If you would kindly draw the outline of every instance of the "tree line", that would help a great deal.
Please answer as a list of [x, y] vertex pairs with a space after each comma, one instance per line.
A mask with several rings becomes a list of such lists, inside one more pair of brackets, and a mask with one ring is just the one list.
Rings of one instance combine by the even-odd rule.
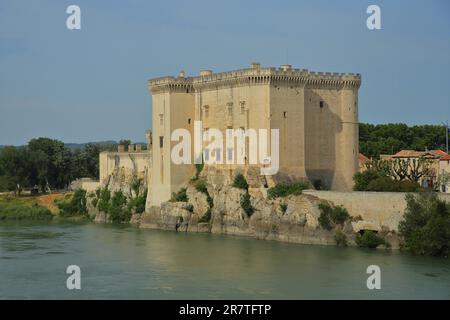
[[394, 154], [403, 149], [423, 151], [427, 148], [429, 150], [440, 149], [445, 151], [446, 145], [445, 133], [446, 129], [444, 126], [436, 125], [420, 125], [408, 126], [402, 123], [396, 124], [382, 124], [376, 125], [364, 123], [359, 123], [359, 140], [360, 152], [369, 157], [373, 157], [377, 158], [380, 154]]
[[[83, 177], [90, 177], [94, 179], [98, 179], [99, 171], [99, 153], [103, 151], [109, 151], [116, 150], [117, 146], [113, 143], [101, 144], [90, 143], [81, 148], [73, 149], [66, 146], [63, 142], [47, 138], [37, 138], [29, 141], [27, 145], [18, 147], [10, 146], [6, 146], [0, 149], [0, 191], [16, 191], [20, 192], [23, 189], [30, 189], [36, 187], [42, 192], [51, 189], [64, 189], [75, 179]], [[127, 143], [130, 141], [126, 140], [121, 142]]]

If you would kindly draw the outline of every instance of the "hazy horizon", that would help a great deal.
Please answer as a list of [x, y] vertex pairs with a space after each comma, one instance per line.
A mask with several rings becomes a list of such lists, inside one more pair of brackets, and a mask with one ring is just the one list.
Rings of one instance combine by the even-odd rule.
[[[263, 67], [276, 66], [286, 63], [313, 71], [362, 73], [362, 85], [359, 92], [359, 122], [378, 124], [383, 123], [430, 124], [439, 125], [450, 117], [450, 3], [444, 0], [424, 1], [302, 1], [194, 1], [189, 3], [177, 0], [166, 3], [149, 1], [95, 2], [84, 0], [55, 2], [47, 0], [37, 2], [0, 0], [0, 145], [24, 145], [32, 138], [47, 137], [70, 143], [127, 139], [145, 142], [145, 132], [151, 125], [151, 100], [146, 83], [148, 79], [166, 75], [177, 75], [181, 69], [189, 76], [197, 75], [201, 69], [211, 69], [216, 72], [245, 68], [253, 61], [260, 62]], [[366, 8], [370, 3], [381, 6], [382, 30], [369, 31], [366, 27]], [[66, 8], [73, 3], [81, 7], [82, 30], [67, 30], [66, 25]]]

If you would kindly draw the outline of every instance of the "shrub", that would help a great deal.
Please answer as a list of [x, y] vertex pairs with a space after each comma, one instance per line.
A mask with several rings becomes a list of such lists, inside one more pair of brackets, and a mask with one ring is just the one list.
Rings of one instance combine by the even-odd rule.
[[208, 191], [206, 182], [203, 180], [200, 180], [196, 181], [195, 186], [196, 190], [206, 195], [207, 198], [208, 208], [204, 215], [199, 219], [199, 222], [204, 223], [206, 222], [210, 222], [211, 218], [211, 214], [214, 203], [213, 199], [210, 195]]
[[81, 189], [77, 189], [73, 194], [73, 195], [68, 197], [61, 201], [55, 202], [60, 211], [60, 216], [64, 217], [68, 217], [82, 215], [87, 215], [87, 211], [86, 204], [87, 201], [86, 196], [86, 190]]
[[195, 174], [193, 178], [193, 180], [197, 180], [204, 167], [204, 164], [202, 160], [202, 163], [198, 164], [195, 164], [196, 173]]
[[131, 183], [131, 188], [134, 192], [137, 198], [139, 196], [139, 192], [141, 185], [142, 181], [140, 180], [142, 179], [136, 178], [135, 177]]
[[423, 193], [415, 195], [409, 194], [405, 196], [407, 207], [403, 219], [399, 224], [399, 233], [403, 238], [404, 242], [403, 246], [405, 249], [417, 254], [439, 256], [448, 256], [450, 252], [450, 203], [441, 200], [433, 193]]
[[334, 225], [341, 225], [345, 223], [350, 217], [347, 210], [341, 206], [335, 206], [333, 207], [324, 203], [319, 204], [320, 215], [318, 220], [320, 225], [323, 229], [330, 230], [332, 229]]
[[421, 189], [419, 184], [415, 182], [407, 180], [400, 181], [387, 177], [380, 177], [370, 182], [367, 187], [367, 191], [391, 192], [415, 192]]
[[134, 212], [140, 214], [144, 212], [145, 210], [146, 198], [147, 197], [143, 195], [139, 195], [139, 196], [132, 199], [128, 202], [128, 206], [127, 207], [130, 212], [134, 210]]
[[206, 182], [203, 180], [197, 180], [195, 184], [195, 186], [196, 190], [205, 194], [209, 194], [207, 188]]
[[420, 185], [416, 182], [408, 180], [395, 180], [388, 176], [384, 174], [374, 170], [368, 170], [361, 173], [356, 173], [353, 178], [355, 183], [353, 189], [357, 191], [367, 191], [390, 192], [416, 192], [421, 190]]
[[366, 230], [368, 231], [364, 231], [362, 235], [358, 233], [355, 238], [355, 240], [356, 244], [360, 247], [369, 248], [373, 249], [379, 247], [377, 246], [383, 245], [390, 248], [390, 244], [386, 241], [374, 231]]
[[347, 210], [347, 209], [342, 206], [336, 206], [332, 208], [331, 213], [331, 220], [336, 224], [342, 225], [342, 224], [350, 218], [350, 216]]
[[240, 204], [242, 208], [249, 218], [254, 213], [254, 209], [251, 203], [250, 199], [250, 195], [247, 193], [246, 193], [241, 196]]
[[204, 215], [200, 218], [198, 222], [201, 223], [209, 223], [211, 219], [211, 210], [212, 212], [211, 208], [208, 208], [208, 209]]
[[374, 170], [367, 170], [365, 171], [356, 173], [353, 178], [354, 182], [354, 187], [352, 188], [356, 191], [368, 191], [367, 188], [370, 182], [379, 178], [384, 177], [382, 174]]
[[171, 201], [174, 202], [188, 202], [188, 197], [186, 192], [186, 188], [182, 188], [177, 192], [172, 194], [172, 198]]
[[241, 175], [240, 173], [236, 175], [234, 179], [233, 184], [232, 186], [236, 188], [247, 190], [248, 188], [248, 184], [245, 178], [242, 174]]
[[121, 222], [128, 222], [131, 218], [131, 209], [136, 207], [136, 211], [140, 210], [144, 211], [145, 207], [145, 197], [141, 196], [137, 197], [129, 202], [124, 194], [120, 191], [115, 192], [111, 197], [111, 192], [106, 187], [96, 193], [100, 196], [98, 200], [97, 207], [99, 211], [109, 214], [111, 221], [120, 223]]
[[102, 212], [107, 213], [109, 212], [110, 202], [111, 196], [111, 192], [106, 188], [102, 188], [99, 192], [99, 196], [97, 206], [98, 210]]
[[332, 228], [332, 224], [330, 216], [331, 216], [330, 211], [331, 211], [331, 207], [327, 205], [321, 204], [319, 204], [319, 208], [321, 212], [319, 217], [318, 220], [319, 223], [322, 228], [327, 230], [331, 230]]
[[283, 215], [286, 213], [288, 206], [286, 203], [281, 203], [280, 205], [280, 209]]
[[340, 246], [347, 246], [347, 238], [345, 234], [341, 231], [339, 230], [335, 232], [334, 239], [335, 240], [337, 245]]
[[110, 215], [110, 219], [114, 222], [126, 222], [130, 220], [131, 218], [131, 213], [127, 206], [127, 199], [125, 195], [120, 191], [118, 191], [114, 193], [115, 194], [111, 197], [111, 201], [108, 212]]
[[275, 187], [269, 188], [267, 193], [269, 199], [274, 199], [280, 197], [285, 197], [289, 195], [297, 195], [301, 194], [303, 190], [309, 188], [309, 184], [302, 182], [297, 182], [299, 183], [288, 184], [284, 184], [276, 185]]

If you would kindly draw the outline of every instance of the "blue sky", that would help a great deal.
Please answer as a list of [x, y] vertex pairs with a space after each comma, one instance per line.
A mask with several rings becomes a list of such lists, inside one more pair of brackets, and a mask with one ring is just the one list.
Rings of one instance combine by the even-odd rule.
[[[24, 144], [33, 137], [46, 136], [68, 142], [81, 142], [128, 138], [134, 141], [145, 141], [145, 130], [150, 127], [151, 99], [146, 87], [146, 79], [166, 75], [176, 75], [182, 69], [189, 75], [197, 75], [200, 69], [223, 71], [247, 67], [254, 60], [265, 66], [277, 66], [287, 62], [295, 67], [318, 71], [362, 73], [363, 83], [360, 89], [360, 121], [373, 123], [404, 122], [408, 124], [437, 124], [450, 118], [450, 0], [418, 1], [414, 0], [368, 1], [270, 1], [264, 0], [144, 1], [42, 0], [38, 1], [0, 0], [0, 144]], [[382, 30], [371, 31], [366, 28], [366, 8], [370, 3], [381, 6]], [[66, 9], [71, 3], [81, 7], [82, 29], [73, 31], [66, 28]]]

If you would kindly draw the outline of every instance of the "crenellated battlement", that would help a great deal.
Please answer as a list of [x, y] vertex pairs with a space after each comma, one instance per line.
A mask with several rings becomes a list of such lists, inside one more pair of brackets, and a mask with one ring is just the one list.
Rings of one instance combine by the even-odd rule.
[[193, 90], [192, 78], [177, 77], [169, 76], [164, 76], [166, 77], [161, 77], [153, 79], [148, 80], [148, 87], [151, 92], [155, 93], [163, 91], [178, 92], [189, 92]]
[[242, 69], [217, 73], [207, 70], [201, 71], [199, 76], [189, 77], [184, 77], [184, 71], [177, 77], [168, 76], [152, 79], [148, 81], [149, 90], [153, 93], [162, 91], [189, 92], [193, 90], [214, 89], [236, 85], [248, 85], [277, 84], [286, 83], [314, 88], [317, 87], [322, 87], [339, 89], [346, 88], [359, 88], [361, 81], [361, 74], [351, 73], [312, 72], [305, 69], [294, 69], [289, 65], [283, 65], [278, 68], [273, 67], [261, 68], [258, 63], [253, 63], [251, 68]]

